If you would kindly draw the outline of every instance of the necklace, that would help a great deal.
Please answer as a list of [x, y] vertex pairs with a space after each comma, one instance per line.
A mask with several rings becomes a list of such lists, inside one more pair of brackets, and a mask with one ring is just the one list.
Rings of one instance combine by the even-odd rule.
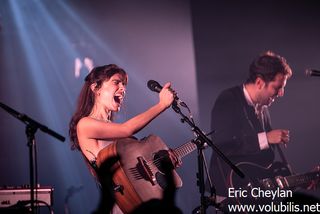
[[96, 120], [110, 123], [111, 121], [109, 118], [109, 116], [107, 119], [103, 119], [96, 117], [92, 115], [87, 116], [89, 117]]

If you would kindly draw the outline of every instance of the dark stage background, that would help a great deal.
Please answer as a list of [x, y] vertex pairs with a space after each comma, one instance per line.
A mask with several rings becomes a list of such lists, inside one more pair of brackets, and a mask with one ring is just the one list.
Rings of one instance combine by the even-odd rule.
[[320, 105], [318, 92], [320, 88], [319, 77], [306, 77], [303, 71], [308, 68], [319, 69], [320, 63], [320, 17], [316, 1], [305, 2], [301, 1], [221, 1], [213, 3], [193, 1], [192, 6], [193, 10], [193, 26], [197, 74], [197, 83], [199, 96], [199, 107], [201, 126], [209, 131], [210, 123], [209, 115], [216, 97], [223, 89], [235, 85], [240, 85], [245, 81], [251, 61], [260, 53], [267, 50], [272, 50], [286, 58], [293, 71], [293, 77], [286, 83], [285, 96], [277, 100], [270, 108], [273, 128], [286, 128], [290, 130], [291, 139], [290, 146], [286, 149], [286, 153], [295, 171], [308, 171], [319, 162], [319, 112]]
[[[169, 80], [181, 99], [186, 102], [192, 111], [196, 123], [206, 132], [210, 132], [210, 114], [212, 106], [219, 92], [225, 88], [241, 83], [245, 80], [250, 62], [258, 53], [270, 49], [285, 57], [293, 69], [294, 75], [288, 82], [285, 96], [277, 101], [270, 109], [274, 128], [288, 128], [291, 132], [291, 142], [285, 153], [296, 172], [307, 172], [319, 163], [319, 121], [318, 110], [320, 106], [318, 92], [320, 88], [320, 80], [316, 77], [306, 77], [303, 72], [307, 68], [320, 69], [320, 23], [319, 6], [313, 1], [192, 1], [176, 0], [150, 1], [144, 0], [134, 1], [89, 1], [81, 0], [57, 1], [41, 0], [17, 1], [1, 0], [0, 8], [0, 101], [38, 121], [68, 138], [68, 123], [74, 110], [77, 97], [88, 69], [93, 65], [100, 65], [114, 63], [124, 68], [129, 74], [129, 82], [125, 105], [117, 117], [120, 122], [137, 114], [157, 102], [157, 96], [146, 87], [148, 79], [154, 79], [163, 84]], [[39, 180], [40, 185], [49, 185], [54, 187], [54, 213], [63, 213], [67, 190], [72, 187], [81, 189], [69, 198], [68, 206], [71, 213], [90, 213], [96, 208], [99, 197], [99, 193], [94, 180], [89, 173], [79, 152], [71, 151], [68, 139], [63, 143], [39, 131], [36, 133]], [[25, 125], [0, 108], [0, 186], [29, 184], [28, 148], [24, 131]], [[179, 116], [169, 109], [136, 136], [140, 138], [152, 133], [161, 136], [168, 146], [174, 148], [192, 139], [193, 135], [188, 126], [179, 122]], [[176, 193], [176, 204], [186, 213], [190, 213], [199, 203], [200, 196], [196, 184], [197, 161], [195, 152], [183, 159], [183, 165], [178, 170], [185, 185]], [[206, 153], [208, 160], [212, 152], [208, 148]]]

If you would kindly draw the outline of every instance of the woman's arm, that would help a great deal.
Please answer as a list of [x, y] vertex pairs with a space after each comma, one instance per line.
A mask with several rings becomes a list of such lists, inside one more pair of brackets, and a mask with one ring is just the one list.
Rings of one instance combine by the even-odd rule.
[[134, 117], [123, 123], [111, 123], [97, 120], [89, 117], [85, 117], [80, 120], [77, 126], [78, 138], [84, 137], [94, 139], [111, 139], [128, 137], [134, 134], [143, 128], [156, 117], [162, 112], [168, 108], [172, 103], [174, 99], [174, 95], [170, 88], [170, 83], [166, 83], [159, 94], [159, 103], [153, 106], [146, 111]]

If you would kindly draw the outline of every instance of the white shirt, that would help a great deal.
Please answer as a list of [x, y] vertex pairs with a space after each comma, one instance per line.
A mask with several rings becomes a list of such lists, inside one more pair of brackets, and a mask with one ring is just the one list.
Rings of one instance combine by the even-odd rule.
[[[266, 132], [261, 132], [257, 134], [259, 135], [258, 136], [259, 146], [260, 150], [268, 149], [269, 147], [268, 141], [267, 139]], [[246, 100], [248, 104], [248, 105], [253, 106], [255, 109], [256, 114], [258, 114], [256, 105], [253, 102], [248, 92], [245, 87], [245, 85], [243, 85], [243, 92]]]

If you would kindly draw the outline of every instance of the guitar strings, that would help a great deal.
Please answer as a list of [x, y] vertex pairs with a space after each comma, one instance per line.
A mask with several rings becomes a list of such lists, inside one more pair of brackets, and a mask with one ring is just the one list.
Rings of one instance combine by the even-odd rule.
[[[186, 154], [194, 150], [195, 144], [193, 143], [189, 143], [189, 145], [183, 145], [175, 149], [177, 154], [182, 157]], [[167, 156], [162, 156], [155, 159], [149, 160], [147, 160], [146, 163], [148, 166], [149, 167], [154, 169], [155, 168], [151, 165], [153, 164], [157, 166], [158, 167], [160, 167], [160, 165], [159, 165], [162, 160], [166, 158], [170, 158]], [[184, 148], [185, 147], [187, 148]]]
[[[147, 164], [151, 163], [155, 164], [155, 165], [160, 166], [158, 165], [157, 164], [161, 163], [159, 162], [166, 158], [168, 158], [168, 156], [162, 156], [153, 160], [149, 160], [145, 161], [147, 162]], [[188, 150], [184, 153], [187, 153], [193, 150], [194, 149], [190, 146], [190, 148], [185, 149]], [[179, 146], [176, 150], [178, 151], [175, 152], [181, 155], [178, 156], [182, 156], [180, 153], [182, 151], [178, 150], [181, 149]]]

